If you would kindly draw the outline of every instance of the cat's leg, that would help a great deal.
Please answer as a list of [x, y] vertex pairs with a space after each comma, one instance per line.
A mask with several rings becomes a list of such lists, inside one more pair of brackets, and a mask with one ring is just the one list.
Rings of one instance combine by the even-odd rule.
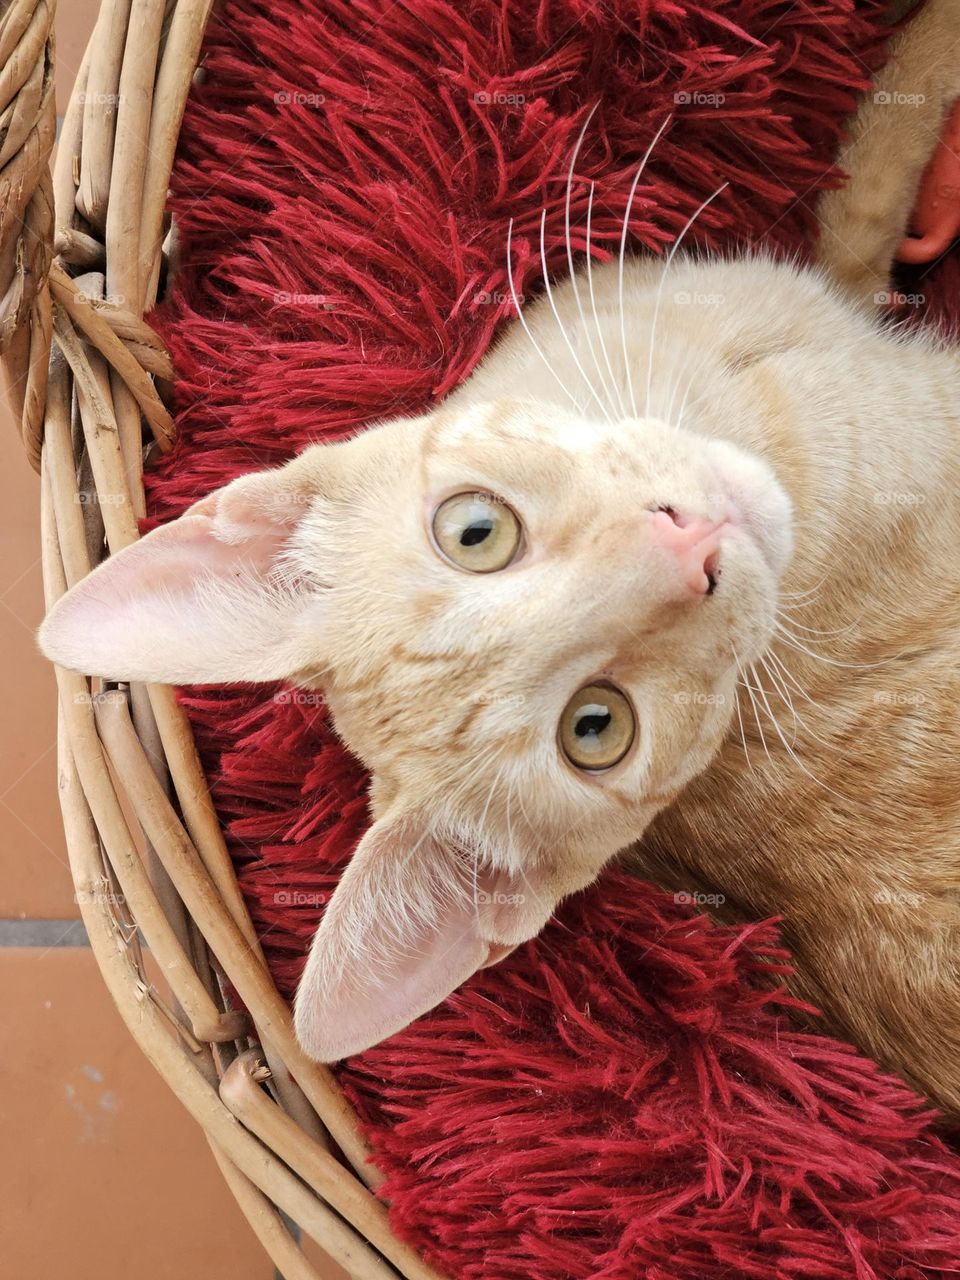
[[892, 40], [889, 59], [851, 121], [836, 161], [849, 178], [840, 188], [822, 194], [817, 211], [821, 225], [817, 250], [819, 260], [842, 287], [867, 304], [873, 304], [875, 294], [887, 292], [896, 250], [905, 235], [924, 171], [935, 151], [950, 108], [960, 95], [960, 3], [956, 0], [930, 0]]

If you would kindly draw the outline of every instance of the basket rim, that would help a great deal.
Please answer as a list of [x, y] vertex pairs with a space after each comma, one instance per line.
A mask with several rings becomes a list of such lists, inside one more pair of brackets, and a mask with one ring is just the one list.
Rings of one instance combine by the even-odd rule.
[[[280, 1215], [293, 1220], [357, 1280], [442, 1280], [441, 1276], [393, 1232], [358, 1118], [329, 1070], [309, 1059], [294, 1035], [289, 1007], [274, 986], [235, 875], [186, 716], [171, 687], [109, 684], [57, 667], [59, 796], [78, 905], [98, 966], [121, 1015], [142, 1050], [203, 1129], [226, 1180], [273, 1263], [291, 1280], [320, 1280]], [[156, 302], [164, 267], [173, 272], [165, 204], [180, 126], [215, 0], [104, 0], [65, 113], [52, 179], [50, 173], [54, 0], [12, 0], [0, 23], [0, 64], [33, 49], [19, 101], [42, 85], [38, 120], [17, 172], [30, 175], [20, 225], [18, 306], [4, 347], [4, 313], [0, 309], [0, 343], [8, 383], [16, 392], [27, 456], [41, 472], [41, 545], [46, 608], [108, 555], [135, 541], [145, 506], [142, 474], [145, 454], [171, 449], [176, 429], [165, 399], [174, 370], [163, 344], [142, 317]], [[144, 973], [141, 935], [165, 975], [170, 992], [160, 992]], [[237, 992], [246, 1012], [232, 1006], [230, 990]], [[349, 1167], [331, 1153], [331, 1142], [346, 1156]]]

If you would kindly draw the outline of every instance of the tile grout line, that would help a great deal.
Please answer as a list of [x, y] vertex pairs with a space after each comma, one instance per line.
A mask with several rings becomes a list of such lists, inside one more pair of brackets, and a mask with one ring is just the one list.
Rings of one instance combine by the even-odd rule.
[[47, 948], [89, 947], [89, 940], [82, 920], [61, 918], [48, 919], [0, 918], [0, 947]]

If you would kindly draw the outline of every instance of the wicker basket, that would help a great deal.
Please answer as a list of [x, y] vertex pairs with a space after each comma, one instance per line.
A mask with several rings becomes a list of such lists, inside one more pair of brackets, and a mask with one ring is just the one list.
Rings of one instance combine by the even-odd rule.
[[[319, 1280], [280, 1213], [284, 1214], [359, 1280], [437, 1280], [437, 1274], [391, 1232], [356, 1118], [329, 1072], [306, 1057], [294, 1037], [289, 1008], [274, 987], [238, 887], [187, 722], [169, 687], [91, 688], [91, 680], [58, 668], [60, 801], [80, 911], [104, 979], [134, 1038], [205, 1132], [222, 1172], [263, 1245], [287, 1280]], [[173, 373], [168, 355], [143, 318], [174, 266], [165, 203], [179, 127], [213, 0], [104, 0], [66, 113], [52, 182], [48, 168], [55, 132], [52, 27], [56, 0], [7, 0], [0, 4], [0, 168], [4, 185], [0, 195], [0, 354], [28, 457], [41, 472], [43, 574], [48, 605], [92, 569], [106, 545], [112, 553], [138, 538], [137, 520], [144, 513], [143, 462], [153, 449], [169, 450], [175, 429], [160, 392]], [[161, 990], [145, 970], [141, 936], [170, 987]], [[231, 1008], [223, 991], [235, 989], [249, 1014]], [[352, 1168], [330, 1154], [331, 1138]]]

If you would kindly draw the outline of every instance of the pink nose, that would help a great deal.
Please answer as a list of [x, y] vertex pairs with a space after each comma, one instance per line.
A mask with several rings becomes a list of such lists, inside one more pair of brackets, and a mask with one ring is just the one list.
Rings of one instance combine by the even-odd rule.
[[719, 532], [723, 522], [714, 522], [701, 517], [682, 518], [672, 508], [657, 510], [653, 516], [652, 528], [655, 542], [676, 557], [683, 585], [696, 595], [707, 595], [715, 587], [719, 545]]

